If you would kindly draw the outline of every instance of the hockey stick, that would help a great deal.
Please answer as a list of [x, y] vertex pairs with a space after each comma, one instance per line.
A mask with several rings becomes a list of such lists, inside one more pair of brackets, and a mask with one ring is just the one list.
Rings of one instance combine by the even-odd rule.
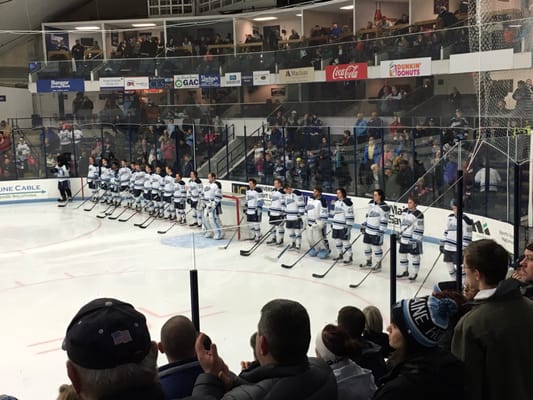
[[378, 266], [389, 252], [390, 252], [390, 248], [385, 251], [380, 261], [376, 262], [368, 271], [362, 279], [358, 282], [354, 284], [350, 284], [349, 287], [352, 288], [358, 288], [373, 272], [377, 272], [382, 268], [378, 268]]
[[265, 242], [268, 237], [270, 236], [277, 226], [278, 225], [273, 225], [265, 235], [248, 250], [240, 250], [240, 255], [243, 256], [248, 256], [254, 252], [261, 244]]
[[432, 265], [426, 276], [416, 292], [414, 296], [415, 297], [417, 297], [424, 284], [425, 284], [433, 270], [436, 265], [442, 254], [442, 253], [439, 252], [439, 253]]
[[131, 214], [128, 218], [124, 219], [118, 219], [119, 222], [126, 222], [130, 220], [131, 218], [139, 213], [138, 211], [134, 211], [133, 214]]
[[[157, 219], [158, 219], [157, 215], [152, 215], [140, 224], [134, 224], [134, 226], [136, 226], [142, 229], [145, 229], [150, 225]], [[166, 210], [170, 204], [170, 203], [163, 207], [163, 212], [166, 211]], [[149, 220], [150, 220], [146, 225], [144, 224]], [[149, 219], [152, 218], [152, 220]]]
[[88, 185], [88, 182], [85, 182], [79, 190], [73, 195], [70, 197], [74, 198], [80, 193], [81, 193], [84, 188], [84, 187]]
[[[292, 264], [289, 265], [285, 264], [281, 264], [281, 267], [288, 269], [290, 269], [292, 268], [301, 260], [315, 247], [321, 242], [325, 240], [325, 238], [321, 238], [320, 240], [315, 243], [302, 255]], [[327, 236], [329, 232], [328, 232], [323, 236], [327, 237]]]
[[129, 209], [131, 208], [127, 207], [124, 207], [124, 208], [119, 214], [115, 216], [110, 215], [109, 214], [108, 219], [112, 220], [116, 220], [117, 219], [122, 215]]
[[169, 227], [168, 229], [164, 230], [158, 230], [157, 233], [160, 234], [165, 234], [169, 231], [176, 225], [178, 224], [177, 222], [173, 222]]
[[[339, 261], [341, 261], [344, 255], [348, 250], [349, 249], [345, 249], [340, 255], [327, 270], [322, 274], [318, 274], [314, 273], [311, 275], [315, 278], [324, 278], [333, 268]], [[350, 243], [350, 247], [362, 236], [362, 232]]]
[[[106, 217], [107, 216], [112, 214], [116, 208], [117, 207], [113, 205], [109, 205], [101, 214], [97, 214], [96, 217], [102, 219]], [[107, 213], [111, 208], [113, 208], [113, 212], [112, 210], [111, 214], [107, 214]]]
[[243, 215], [239, 221], [239, 223], [229, 240], [227, 244], [226, 242], [226, 245], [222, 247], [219, 247], [219, 249], [224, 250], [226, 250], [232, 242], [240, 228], [240, 226], [243, 220], [246, 215], [244, 213]]
[[99, 200], [95, 201], [93, 205], [87, 208], [82, 209], [85, 211], [89, 211], [88, 212], [93, 210], [96, 206], [98, 203], [99, 205]]

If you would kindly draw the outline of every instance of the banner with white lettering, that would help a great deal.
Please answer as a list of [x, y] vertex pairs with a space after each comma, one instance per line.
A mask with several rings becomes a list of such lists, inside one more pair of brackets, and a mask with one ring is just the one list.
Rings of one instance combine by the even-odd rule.
[[384, 78], [409, 77], [426, 76], [432, 75], [431, 68], [431, 57], [426, 57], [424, 58], [418, 58], [398, 60], [382, 61], [380, 65], [381, 67], [381, 77]]
[[37, 80], [36, 87], [38, 93], [61, 92], [81, 92], [85, 91], [85, 83], [83, 79], [56, 79], [54, 80]]
[[368, 79], [368, 68], [367, 63], [355, 63], [353, 64], [327, 65], [325, 68], [326, 81], [338, 81], [357, 80]]

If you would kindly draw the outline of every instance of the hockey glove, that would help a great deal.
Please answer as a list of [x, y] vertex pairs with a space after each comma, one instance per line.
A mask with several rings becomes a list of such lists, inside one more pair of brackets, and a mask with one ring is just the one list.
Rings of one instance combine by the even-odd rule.
[[444, 244], [440, 244], [439, 247], [439, 249], [440, 253], [444, 254]]
[[366, 229], [365, 225], [361, 225], [360, 230], [361, 233], [364, 234], [365, 234]]

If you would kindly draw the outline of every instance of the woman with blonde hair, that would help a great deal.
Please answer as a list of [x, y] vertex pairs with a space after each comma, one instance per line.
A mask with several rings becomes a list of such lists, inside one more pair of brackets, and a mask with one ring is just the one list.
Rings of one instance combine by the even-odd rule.
[[365, 329], [363, 335], [364, 338], [382, 347], [383, 354], [385, 358], [389, 356], [392, 351], [392, 349], [389, 344], [389, 339], [388, 334], [383, 331], [383, 319], [382, 315], [380, 311], [377, 307], [371, 305], [364, 308], [363, 313], [365, 316]]

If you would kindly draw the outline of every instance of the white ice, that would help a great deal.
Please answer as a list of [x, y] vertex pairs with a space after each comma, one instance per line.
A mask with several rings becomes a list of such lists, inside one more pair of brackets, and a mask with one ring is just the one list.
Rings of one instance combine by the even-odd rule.
[[[126, 222], [94, 218], [104, 207], [99, 205], [90, 213], [76, 208], [76, 203], [60, 209], [53, 203], [0, 205], [0, 302], [2, 339], [0, 343], [0, 393], [9, 393], [21, 399], [54, 398], [60, 384], [69, 382], [65, 369], [66, 353], [60, 349], [66, 327], [79, 308], [96, 297], [114, 297], [129, 302], [146, 315], [152, 339], [158, 341], [162, 324], [173, 314], [190, 315], [189, 271], [193, 266], [193, 249], [175, 246], [188, 242], [192, 232], [200, 232], [189, 227], [176, 226], [163, 236], [156, 231], [168, 228], [169, 222], [157, 221], [144, 230], [134, 227], [145, 216], [137, 216]], [[382, 272], [371, 274], [358, 289], [350, 289], [348, 284], [360, 281], [366, 274], [357, 266], [364, 261], [362, 239], [354, 244], [354, 263], [350, 266], [336, 265], [324, 279], [313, 278], [311, 273], [323, 273], [333, 261], [307, 257], [291, 269], [284, 269], [276, 259], [281, 249], [264, 246], [248, 257], [239, 256], [239, 250], [251, 248], [252, 242], [234, 241], [226, 251], [219, 248], [227, 242], [203, 239], [197, 235], [195, 257], [199, 275], [201, 330], [207, 333], [218, 346], [219, 351], [232, 370], [238, 371], [239, 361], [251, 359], [252, 355], [248, 342], [250, 334], [255, 331], [261, 306], [272, 298], [288, 298], [300, 301], [308, 310], [311, 318], [313, 342], [316, 333], [327, 323], [334, 323], [338, 309], [348, 304], [362, 308], [371, 304], [381, 308], [387, 325], [390, 305], [388, 254]], [[425, 244], [418, 281], [398, 281], [398, 299], [411, 297], [418, 289], [438, 253], [437, 245]], [[420, 295], [429, 294], [434, 283], [448, 279], [445, 267], [439, 262], [422, 289]], [[286, 252], [280, 261], [289, 264], [298, 258], [298, 253]], [[165, 357], [160, 355], [158, 364], [166, 363]], [[315, 354], [312, 343], [308, 354]]]

